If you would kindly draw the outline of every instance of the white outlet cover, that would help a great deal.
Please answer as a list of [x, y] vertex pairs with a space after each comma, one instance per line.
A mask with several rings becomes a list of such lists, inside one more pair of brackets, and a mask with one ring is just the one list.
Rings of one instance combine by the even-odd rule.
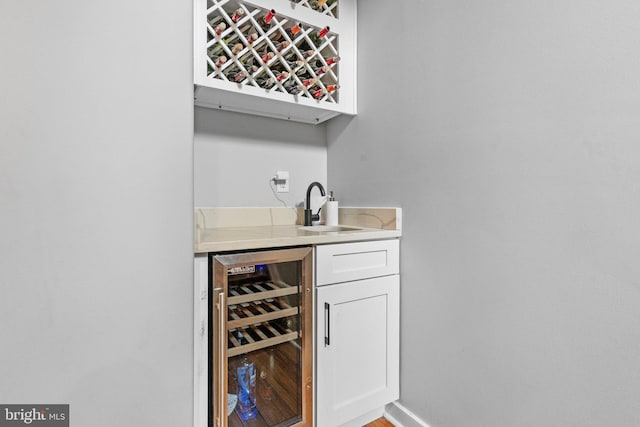
[[276, 181], [276, 192], [279, 193], [285, 193], [289, 192], [289, 181], [287, 180], [279, 180], [281, 181]]
[[276, 190], [277, 193], [285, 193], [289, 192], [289, 172], [287, 171], [277, 171], [275, 176]]

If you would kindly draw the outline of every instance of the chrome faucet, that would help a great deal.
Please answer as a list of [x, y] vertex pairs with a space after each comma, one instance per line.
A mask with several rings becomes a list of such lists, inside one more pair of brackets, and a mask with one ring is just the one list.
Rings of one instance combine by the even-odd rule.
[[313, 214], [311, 209], [310, 200], [311, 191], [314, 186], [318, 187], [322, 196], [325, 196], [325, 191], [322, 185], [318, 182], [312, 182], [308, 187], [306, 195], [306, 203], [304, 213], [304, 226], [311, 226], [313, 221], [318, 221], [320, 218], [320, 213], [321, 207], [316, 214]]

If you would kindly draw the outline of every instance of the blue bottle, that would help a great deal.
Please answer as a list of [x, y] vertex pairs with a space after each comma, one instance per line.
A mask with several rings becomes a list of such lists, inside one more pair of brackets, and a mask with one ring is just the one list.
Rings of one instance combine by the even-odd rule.
[[243, 420], [247, 420], [255, 418], [257, 414], [256, 397], [256, 370], [253, 362], [249, 361], [246, 355], [244, 355], [237, 369], [237, 394], [238, 398], [237, 407], [238, 416]]

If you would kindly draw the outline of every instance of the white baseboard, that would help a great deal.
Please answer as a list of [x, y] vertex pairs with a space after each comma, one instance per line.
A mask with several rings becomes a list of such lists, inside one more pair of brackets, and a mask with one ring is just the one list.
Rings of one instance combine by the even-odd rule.
[[380, 417], [384, 416], [385, 412], [384, 408], [381, 407], [377, 409], [369, 412], [350, 421], [339, 426], [340, 427], [361, 427], [371, 422]]
[[386, 405], [384, 415], [385, 418], [397, 427], [430, 427], [430, 426], [409, 410], [397, 401]]

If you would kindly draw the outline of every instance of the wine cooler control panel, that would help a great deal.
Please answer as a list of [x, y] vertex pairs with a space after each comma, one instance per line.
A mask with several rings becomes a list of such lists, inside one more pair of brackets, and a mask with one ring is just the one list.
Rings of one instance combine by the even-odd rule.
[[195, 75], [197, 105], [312, 123], [319, 123], [339, 114], [355, 114], [355, 0], [264, 0], [252, 2], [241, 0], [196, 0]]

